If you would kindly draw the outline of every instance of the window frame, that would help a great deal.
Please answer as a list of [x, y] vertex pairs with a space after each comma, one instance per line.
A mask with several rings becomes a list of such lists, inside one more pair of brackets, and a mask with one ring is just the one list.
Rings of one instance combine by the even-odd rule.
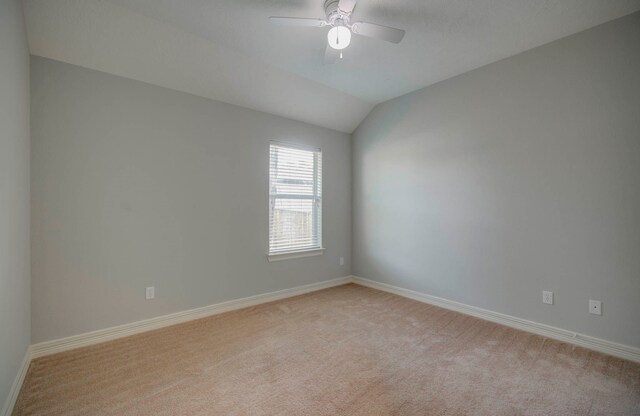
[[[324, 252], [322, 226], [323, 201], [322, 190], [322, 148], [295, 143], [271, 140], [268, 149], [269, 160], [268, 185], [268, 203], [269, 207], [267, 253], [268, 262], [322, 255]], [[313, 152], [314, 157], [313, 168], [313, 176], [314, 180], [313, 187], [313, 195], [307, 198], [290, 194], [291, 195], [283, 194], [282, 199], [291, 199], [290, 196], [295, 196], [300, 199], [311, 200], [313, 205], [312, 217], [313, 221], [312, 227], [317, 238], [317, 246], [281, 251], [271, 252], [271, 231], [272, 233], [271, 221], [274, 205], [279, 196], [272, 194], [271, 159], [271, 146], [276, 146], [305, 151]]]

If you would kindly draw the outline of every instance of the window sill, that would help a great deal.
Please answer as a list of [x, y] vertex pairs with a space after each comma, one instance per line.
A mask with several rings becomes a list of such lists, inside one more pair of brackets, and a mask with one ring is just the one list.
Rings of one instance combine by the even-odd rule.
[[287, 252], [267, 255], [268, 261], [271, 262], [285, 260], [300, 258], [307, 257], [322, 255], [325, 249], [323, 248], [314, 249], [301, 251]]

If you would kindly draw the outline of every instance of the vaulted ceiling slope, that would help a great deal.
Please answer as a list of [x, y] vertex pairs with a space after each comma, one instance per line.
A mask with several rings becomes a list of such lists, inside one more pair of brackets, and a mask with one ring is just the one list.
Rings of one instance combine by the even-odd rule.
[[269, 24], [268, 16], [323, 17], [323, 0], [23, 0], [31, 54], [114, 74], [346, 132], [352, 132], [376, 104], [633, 12], [640, 9], [639, 0], [359, 0], [353, 18], [405, 29], [407, 33], [403, 41], [397, 45], [355, 36], [343, 59], [332, 65], [324, 65], [323, 60], [327, 28], [278, 27]]

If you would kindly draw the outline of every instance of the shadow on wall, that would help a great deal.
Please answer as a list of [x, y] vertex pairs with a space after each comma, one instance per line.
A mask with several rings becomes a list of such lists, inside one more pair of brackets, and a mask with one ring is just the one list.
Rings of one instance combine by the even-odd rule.
[[[466, 262], [464, 253], [470, 248], [467, 233], [478, 234], [477, 224], [485, 221], [487, 211], [499, 212], [494, 195], [498, 192], [492, 184], [495, 179], [492, 175], [480, 175], [471, 168], [479, 161], [488, 160], [505, 139], [497, 133], [488, 132], [474, 140], [463, 142], [454, 139], [458, 132], [450, 130], [453, 125], [462, 130], [468, 129], [465, 114], [472, 112], [485, 112], [489, 118], [501, 119], [498, 110], [482, 108], [481, 100], [465, 100], [461, 97], [440, 97], [437, 88], [430, 106], [417, 102], [424, 99], [413, 94], [386, 105], [379, 106], [356, 135], [357, 157], [354, 163], [354, 176], [363, 206], [359, 210], [361, 219], [353, 219], [362, 225], [357, 231], [362, 254], [368, 258], [368, 265], [375, 270], [367, 270], [365, 274], [376, 276], [393, 276], [395, 283], [403, 284], [420, 281], [434, 291], [468, 291], [476, 284], [454, 284], [463, 281], [463, 276], [474, 275], [472, 267]], [[444, 269], [433, 268], [425, 271], [425, 258], [433, 256], [459, 260]], [[490, 242], [484, 249], [488, 258], [496, 258]], [[454, 278], [445, 283], [438, 276], [446, 275]], [[449, 203], [452, 198], [460, 202], [453, 206]], [[482, 228], [490, 228], [496, 224], [483, 224]], [[454, 106], [460, 111], [448, 111]], [[494, 126], [485, 126], [489, 131]]]

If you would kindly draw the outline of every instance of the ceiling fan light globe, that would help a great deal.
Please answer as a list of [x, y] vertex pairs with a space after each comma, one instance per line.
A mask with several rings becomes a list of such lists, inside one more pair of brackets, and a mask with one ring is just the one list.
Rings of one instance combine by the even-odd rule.
[[331, 48], [339, 50], [343, 49], [349, 46], [351, 39], [351, 32], [348, 27], [342, 26], [335, 26], [330, 29], [327, 36], [329, 45]]

